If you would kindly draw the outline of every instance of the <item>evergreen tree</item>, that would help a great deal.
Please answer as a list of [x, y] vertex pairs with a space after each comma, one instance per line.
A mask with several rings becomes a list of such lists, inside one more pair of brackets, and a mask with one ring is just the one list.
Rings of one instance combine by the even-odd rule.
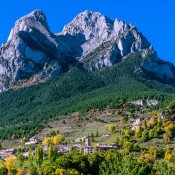
[[38, 146], [35, 150], [35, 161], [38, 167], [38, 169], [39, 171], [43, 162], [43, 158], [44, 154], [43, 149], [41, 146]]
[[20, 152], [18, 152], [17, 155], [17, 159], [19, 163], [19, 167], [22, 167], [25, 160], [25, 159], [24, 155]]
[[49, 162], [52, 163], [56, 160], [57, 154], [57, 150], [52, 147], [54, 146], [50, 145], [48, 150], [48, 154], [47, 152], [48, 156]]

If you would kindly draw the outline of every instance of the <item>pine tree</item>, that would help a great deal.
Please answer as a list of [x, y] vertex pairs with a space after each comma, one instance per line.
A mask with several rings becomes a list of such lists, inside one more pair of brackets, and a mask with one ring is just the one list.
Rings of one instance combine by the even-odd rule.
[[38, 167], [38, 169], [40, 169], [43, 162], [43, 154], [44, 156], [43, 148], [40, 146], [38, 146], [35, 150], [35, 161]]
[[96, 131], [96, 135], [94, 136], [99, 137], [99, 133], [100, 132]]
[[50, 145], [48, 151], [47, 155], [48, 153], [48, 158], [50, 163], [53, 163], [56, 159], [57, 152], [56, 149], [54, 149], [52, 145]]
[[28, 153], [28, 161], [30, 166], [33, 165], [33, 159], [32, 150], [30, 149]]
[[25, 158], [23, 154], [19, 152], [17, 155], [17, 159], [19, 163], [19, 166], [22, 167], [24, 162]]

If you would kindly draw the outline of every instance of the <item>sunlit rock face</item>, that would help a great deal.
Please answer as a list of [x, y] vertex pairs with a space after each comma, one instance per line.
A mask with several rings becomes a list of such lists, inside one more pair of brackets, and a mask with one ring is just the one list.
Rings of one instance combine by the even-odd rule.
[[[0, 56], [0, 91], [3, 91], [4, 89], [8, 89], [13, 82], [25, 79], [34, 78], [39, 77], [37, 78], [42, 78], [59, 75], [63, 69], [62, 65], [66, 64], [66, 58], [68, 57], [69, 51], [65, 51], [63, 47], [59, 44], [55, 35], [49, 29], [46, 17], [41, 10], [36, 10], [31, 13], [17, 20], [14, 26], [11, 31], [8, 39], [6, 43], [1, 47]], [[50, 64], [52, 61], [52, 65]]]
[[[99, 69], [106, 66], [111, 66], [116, 63], [121, 61], [123, 57], [124, 57], [131, 53], [140, 52], [144, 52], [146, 56], [149, 49], [149, 55], [152, 51], [152, 57], [157, 58], [157, 54], [156, 53], [147, 40], [136, 28], [133, 24], [126, 24], [125, 22], [118, 19], [112, 20], [105, 16], [99, 13], [95, 12], [88, 11], [84, 11], [78, 15], [68, 24], [64, 27], [62, 32], [56, 35], [61, 38], [64, 43], [70, 46], [70, 49], [76, 50], [76, 53], [78, 53], [77, 58], [82, 62], [84, 62], [89, 65], [89, 69]], [[72, 37], [76, 38], [76, 43], [80, 43], [75, 47], [73, 40], [70, 43], [67, 37], [70, 37], [72, 40]], [[67, 40], [63, 40], [66, 39], [62, 36], [65, 36]]]
[[7, 42], [3, 44], [0, 50], [0, 92], [7, 90], [16, 82], [23, 80], [30, 80], [33, 82], [37, 79], [43, 79], [60, 75], [63, 71], [67, 71], [70, 64], [83, 67], [89, 71], [99, 70], [103, 68], [111, 66], [120, 62], [129, 55], [135, 53], [140, 53], [143, 58], [150, 58], [147, 61], [143, 62], [139, 69], [144, 72], [153, 74], [156, 77], [163, 79], [175, 79], [175, 69], [173, 65], [159, 59], [156, 52], [146, 38], [139, 32], [135, 26], [131, 24], [127, 24], [123, 21], [118, 19], [113, 20], [97, 12], [92, 12], [87, 10], [77, 15], [69, 24], [65, 25], [62, 32], [55, 34], [52, 33], [49, 28], [46, 17], [41, 10], [36, 10], [31, 13], [17, 20], [9, 35]]

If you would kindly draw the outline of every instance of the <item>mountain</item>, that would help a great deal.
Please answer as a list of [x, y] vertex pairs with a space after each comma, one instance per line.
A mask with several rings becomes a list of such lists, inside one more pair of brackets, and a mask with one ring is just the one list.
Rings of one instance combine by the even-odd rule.
[[[13, 83], [20, 80], [32, 78], [32, 82], [33, 81], [38, 78], [42, 79], [51, 76], [56, 76], [60, 74], [65, 68], [69, 63], [71, 56], [69, 56], [69, 52], [63, 48], [58, 43], [57, 39], [53, 33], [52, 34], [47, 23], [47, 20], [43, 12], [39, 10], [36, 10], [31, 13], [23, 17], [16, 21], [15, 25], [12, 29], [8, 39], [6, 43], [2, 46], [0, 54], [0, 78], [1, 82], [0, 87], [1, 91], [5, 90], [5, 89], [10, 87]], [[66, 59], [69, 58], [69, 60]]]
[[137, 116], [137, 111], [141, 108], [131, 102], [137, 101], [156, 101], [158, 105], [152, 106], [146, 106], [147, 110], [163, 110], [175, 97], [175, 69], [174, 65], [168, 62], [161, 60], [149, 42], [137, 29], [134, 25], [128, 24], [118, 19], [112, 20], [96, 12], [86, 11], [79, 14], [68, 24], [64, 27], [62, 32], [54, 34], [49, 29], [46, 17], [41, 10], [36, 10], [31, 13], [17, 20], [6, 43], [4, 43], [0, 50], [0, 92], [0, 111], [0, 140], [15, 138], [21, 138], [22, 135], [28, 138], [39, 132], [44, 128], [47, 127], [50, 120], [54, 120], [61, 115], [66, 116], [75, 112], [80, 112], [82, 116], [92, 110], [102, 110], [107, 108], [115, 110], [122, 109], [128, 111]]
[[131, 24], [127, 24], [119, 19], [113, 20], [97, 12], [85, 11], [79, 14], [68, 24], [64, 27], [62, 32], [55, 34], [52, 33], [49, 28], [46, 17], [41, 10], [36, 10], [18, 20], [17, 20], [11, 31], [8, 39], [6, 43], [4, 43], [0, 50], [0, 92], [2, 92], [12, 88], [21, 81], [27, 81], [30, 85], [42, 80], [44, 81], [51, 77], [57, 76], [64, 72], [67, 72], [71, 66], [75, 66], [90, 71], [90, 72], [103, 69], [106, 67], [110, 67], [113, 65], [121, 62], [132, 54], [139, 53], [143, 59], [140, 65], [135, 68], [134, 73], [141, 74], [160, 80], [164, 82], [169, 82], [173, 83], [175, 79], [175, 68], [173, 64], [164, 61], [158, 58], [157, 54], [147, 39], [139, 32], [135, 26]]
[[[73, 19], [73, 21], [66, 25], [61, 33], [57, 34], [57, 36], [63, 36], [62, 41], [68, 45], [70, 45], [70, 47], [77, 55], [80, 59], [80, 61], [84, 63], [84, 62], [89, 63], [90, 69], [99, 69], [106, 66], [110, 66], [116, 63], [121, 61], [124, 57], [131, 53], [134, 53], [138, 51], [142, 52], [143, 56], [150, 54], [155, 60], [157, 57], [157, 55], [145, 37], [140, 33], [138, 31], [135, 26], [131, 24], [129, 25], [118, 19], [114, 21], [105, 16], [104, 16], [99, 13], [88, 11], [86, 11], [81, 13]], [[68, 36], [73, 36], [77, 39], [72, 42], [64, 36], [70, 37]], [[74, 45], [75, 41], [79, 44], [79, 47]]]
[[126, 108], [125, 110], [131, 110], [137, 117], [137, 112], [140, 108], [136, 105], [136, 106], [131, 105], [130, 101], [147, 100], [155, 100], [159, 102], [157, 106], [149, 106], [150, 111], [161, 110], [167, 106], [175, 97], [175, 88], [171, 85], [159, 82], [153, 79], [149, 79], [145, 76], [133, 74], [134, 70], [143, 62], [143, 58], [137, 53], [130, 56], [112, 67], [91, 73], [75, 67], [70, 68], [67, 72], [63, 73], [59, 76], [54, 77], [42, 83], [16, 90], [10, 90], [0, 94], [0, 139], [20, 138], [23, 136], [29, 138], [39, 132], [44, 128], [50, 127], [48, 123], [50, 120], [54, 121], [63, 115], [65, 118], [75, 112], [79, 112], [83, 120], [84, 113], [87, 113], [91, 111], [101, 111], [106, 109], [106, 107], [115, 111], [122, 108]]

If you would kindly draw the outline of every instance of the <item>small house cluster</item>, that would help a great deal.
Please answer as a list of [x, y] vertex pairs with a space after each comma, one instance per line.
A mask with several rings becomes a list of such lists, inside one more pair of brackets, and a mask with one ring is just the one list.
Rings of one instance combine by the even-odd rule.
[[27, 142], [25, 142], [25, 145], [33, 145], [39, 143], [39, 139], [38, 139], [34, 137], [32, 138]]
[[90, 137], [86, 137], [85, 142], [84, 149], [83, 147], [84, 151], [84, 154], [91, 154], [96, 151], [100, 152], [104, 152], [107, 151], [111, 149], [117, 149], [121, 148], [117, 145], [109, 145], [101, 143], [99, 143], [95, 145], [91, 146]]
[[5, 150], [0, 150], [0, 159], [4, 159], [9, 156], [12, 155], [16, 154], [15, 153], [15, 149], [7, 149]]
[[[95, 145], [91, 145], [90, 137], [88, 136], [83, 138], [83, 142], [84, 141], [86, 142], [83, 144], [79, 143], [77, 144], [63, 145], [65, 144], [55, 145], [54, 148], [56, 148], [59, 155], [68, 154], [71, 149], [75, 149], [76, 150], [84, 153], [85, 154], [91, 154], [96, 151], [100, 152], [104, 152], [110, 149], [119, 149], [120, 147], [114, 144], [115, 145], [109, 145], [101, 143], [99, 143]], [[5, 150], [0, 150], [0, 159], [4, 159], [8, 156], [11, 155], [15, 155], [15, 149], [9, 149]], [[28, 146], [30, 146], [39, 144], [39, 140], [36, 138], [31, 138], [31, 139], [23, 145]], [[28, 157], [28, 152], [23, 151], [23, 155], [26, 157]], [[44, 149], [45, 152], [47, 152], [48, 148], [48, 146], [45, 146]], [[33, 149], [32, 154], [34, 154], [35, 153]], [[77, 141], [82, 141], [82, 139], [80, 140], [78, 139]]]

